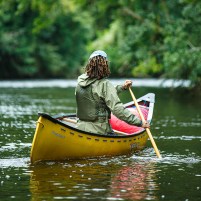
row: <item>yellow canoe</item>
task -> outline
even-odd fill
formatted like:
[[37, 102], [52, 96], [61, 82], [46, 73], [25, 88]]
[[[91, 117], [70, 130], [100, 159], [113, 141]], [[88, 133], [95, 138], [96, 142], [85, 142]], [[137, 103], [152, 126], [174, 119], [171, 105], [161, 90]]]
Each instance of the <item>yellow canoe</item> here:
[[[38, 119], [35, 133], [32, 144], [31, 153], [31, 163], [34, 163], [38, 161], [56, 161], [71, 159], [78, 159], [95, 157], [108, 156], [115, 156], [120, 155], [129, 154], [142, 149], [145, 147], [148, 137], [147, 132], [143, 129], [139, 132], [127, 135], [127, 134], [120, 131], [114, 131], [117, 133], [114, 136], [102, 135], [94, 133], [85, 132], [77, 129], [74, 123], [76, 119], [76, 115], [61, 115], [56, 117], [43, 113], [39, 113], [39, 119]], [[150, 93], [142, 97], [137, 100], [140, 106], [148, 109], [148, 113], [147, 120], [150, 122], [152, 118], [155, 98], [155, 94]], [[134, 107], [134, 102], [129, 103], [125, 104], [125, 108]], [[64, 120], [68, 119], [68, 122], [64, 121]]]

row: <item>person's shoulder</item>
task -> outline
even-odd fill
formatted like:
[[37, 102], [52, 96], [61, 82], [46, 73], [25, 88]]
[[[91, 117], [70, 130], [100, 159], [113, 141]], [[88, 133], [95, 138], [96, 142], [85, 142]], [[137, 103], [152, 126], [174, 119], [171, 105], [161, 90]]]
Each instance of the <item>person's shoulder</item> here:
[[97, 84], [99, 85], [106, 86], [110, 87], [108, 86], [113, 86], [111, 82], [111, 80], [110, 82], [107, 78], [103, 78], [99, 80], [97, 80]]
[[116, 90], [114, 86], [110, 80], [106, 78], [105, 78], [101, 80], [101, 84], [99, 85], [101, 89], [102, 88], [103, 91], [109, 91], [107, 92], [111, 91], [111, 93], [114, 93], [114, 90]]
[[84, 73], [80, 75], [79, 75], [77, 79], [78, 82], [81, 80], [88, 78], [88, 76]]
[[112, 83], [106, 78], [101, 78], [103, 79], [96, 80], [94, 89], [93, 90], [99, 94], [99, 95], [104, 97], [107, 95], [105, 94], [112, 93], [112, 95], [115, 91], [116, 90]]
[[103, 79], [99, 79], [100, 83], [107, 83], [109, 80], [106, 78], [101, 78]]

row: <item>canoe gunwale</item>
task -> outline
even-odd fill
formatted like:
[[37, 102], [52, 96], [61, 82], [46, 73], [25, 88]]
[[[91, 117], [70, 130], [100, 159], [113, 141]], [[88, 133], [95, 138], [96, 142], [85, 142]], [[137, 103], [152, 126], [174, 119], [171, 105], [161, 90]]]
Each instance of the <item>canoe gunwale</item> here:
[[[49, 120], [54, 123], [59, 124], [69, 129], [76, 131], [80, 133], [89, 135], [94, 136], [102, 137], [107, 138], [116, 138], [114, 139], [121, 138], [131, 138], [135, 136], [141, 135], [143, 133], [147, 131], [144, 129], [135, 133], [127, 135], [108, 135], [92, 133], [78, 129], [72, 126], [66, 124], [59, 120], [66, 117], [76, 117], [76, 114], [74, 113], [64, 114], [60, 114], [52, 116], [46, 113], [39, 112], [38, 115], [43, 117]], [[144, 101], [148, 103], [147, 107], [149, 111], [148, 112], [148, 121], [151, 122], [153, 114], [154, 105], [155, 101], [155, 94], [151, 93], [149, 93], [143, 96], [136, 100], [139, 102], [139, 103]], [[125, 104], [124, 103], [124, 107], [128, 108], [134, 106], [135, 106], [134, 102], [132, 101]], [[141, 106], [143, 107], [142, 104]]]
[[[43, 113], [39, 112], [38, 115], [43, 117], [44, 118], [45, 118], [54, 123], [59, 124], [65, 127], [78, 132], [83, 134], [87, 134], [88, 135], [101, 137], [108, 138], [128, 138], [140, 135], [145, 132], [145, 129], [144, 129], [141, 131], [133, 134], [127, 135], [120, 135], [122, 136], [114, 135], [115, 136], [111, 135], [104, 135], [100, 134], [92, 133], [78, 129], [74, 127], [68, 125], [64, 123], [59, 120], [54, 118], [48, 114], [47, 113]], [[67, 117], [69, 117], [72, 116], [70, 117], [74, 116], [74, 114], [70, 114], [70, 116]]]

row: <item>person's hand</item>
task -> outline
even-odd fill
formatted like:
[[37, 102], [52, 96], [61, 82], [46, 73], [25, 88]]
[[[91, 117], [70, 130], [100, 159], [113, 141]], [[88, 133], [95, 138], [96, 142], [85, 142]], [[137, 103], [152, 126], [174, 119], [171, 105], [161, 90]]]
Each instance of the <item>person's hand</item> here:
[[125, 89], [125, 90], [132, 86], [132, 81], [130, 80], [126, 80], [123, 85], [123, 89]]
[[145, 128], [150, 128], [150, 124], [146, 121], [142, 123], [142, 127]]

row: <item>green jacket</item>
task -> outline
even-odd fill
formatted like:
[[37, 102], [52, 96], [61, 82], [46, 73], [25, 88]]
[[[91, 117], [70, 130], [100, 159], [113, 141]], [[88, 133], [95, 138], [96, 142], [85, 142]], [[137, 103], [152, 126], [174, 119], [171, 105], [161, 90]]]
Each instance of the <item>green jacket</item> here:
[[[122, 86], [119, 85], [115, 87], [112, 84], [108, 79], [104, 78], [99, 80], [95, 78], [94, 79], [90, 79], [86, 74], [82, 74], [82, 75], [78, 77], [78, 85], [81, 87], [86, 87], [92, 84], [92, 88], [91, 92], [96, 100], [97, 101], [98, 99], [101, 103], [104, 102], [105, 106], [105, 108], [108, 108], [115, 116], [124, 121], [128, 123], [128, 124], [140, 126], [142, 122], [142, 121], [132, 114], [129, 110], [124, 107], [120, 100], [117, 94], [123, 91]], [[112, 130], [107, 117], [104, 121], [84, 121], [78, 120], [77, 127], [78, 129], [93, 133], [104, 134], [108, 134], [112, 133]]]

